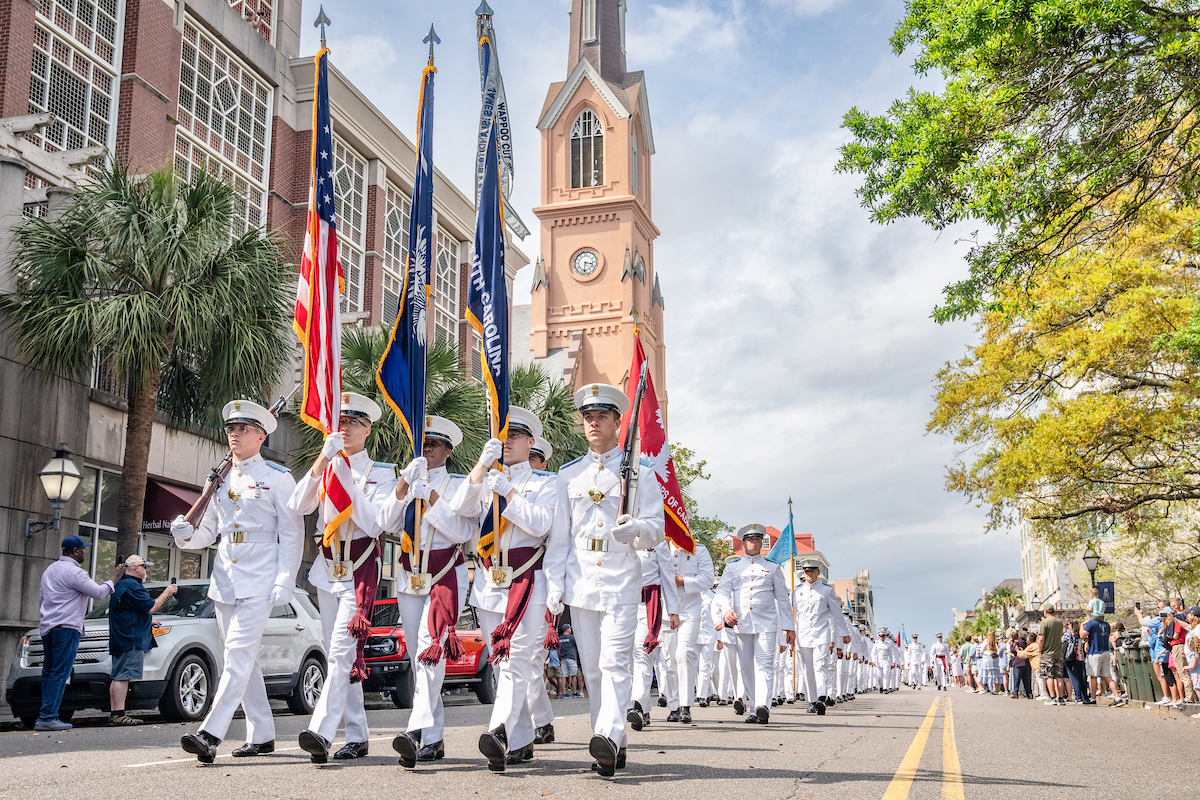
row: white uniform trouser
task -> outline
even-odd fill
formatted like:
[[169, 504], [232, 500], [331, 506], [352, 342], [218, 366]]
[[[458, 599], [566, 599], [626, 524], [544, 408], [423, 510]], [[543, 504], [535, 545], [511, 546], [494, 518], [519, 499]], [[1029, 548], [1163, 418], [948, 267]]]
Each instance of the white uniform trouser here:
[[[420, 731], [422, 744], [432, 744], [442, 740], [444, 731], [444, 708], [441, 692], [445, 676], [446, 662], [444, 657], [434, 666], [421, 665], [417, 659], [417, 655], [432, 644], [428, 623], [430, 599], [428, 595], [421, 596], [398, 592], [397, 604], [402, 622], [407, 654], [414, 676], [414, 699], [406, 730], [410, 733]], [[468, 589], [467, 570], [465, 564], [458, 566], [458, 593], [456, 614], [461, 613]], [[413, 630], [417, 632], [414, 643], [412, 635]], [[443, 635], [442, 646], [446, 642]]]
[[237, 599], [233, 604], [215, 602], [215, 610], [220, 634], [224, 642], [223, 657], [223, 669], [210, 711], [201, 726], [202, 730], [219, 739], [224, 739], [235, 711], [241, 704], [246, 718], [245, 742], [259, 744], [275, 740], [273, 717], [266, 692], [259, 656], [261, 642], [272, 608], [267, 596]]
[[796, 669], [803, 671], [806, 689], [805, 695], [808, 702], [816, 702], [819, 698], [828, 696], [835, 681], [835, 654], [830, 652], [828, 644], [826, 644], [815, 647], [797, 647], [798, 664]]
[[738, 639], [731, 629], [723, 629], [721, 633], [721, 640], [723, 644], [721, 666], [722, 670], [721, 681], [722, 699], [733, 700], [744, 697], [746, 693], [743, 683], [743, 677], [739, 668], [739, 654]]
[[625, 735], [626, 713], [632, 706], [632, 693], [633, 687], [631, 665], [639, 608], [642, 603], [615, 605], [604, 611], [572, 608], [572, 618], [582, 671], [588, 687], [591, 725], [594, 733], [609, 738], [620, 748], [626, 745]]
[[697, 680], [695, 690], [695, 697], [699, 699], [705, 699], [717, 693], [716, 689], [718, 676], [716, 668], [716, 660], [717, 652], [715, 648], [716, 642], [711, 641], [697, 647], [698, 653]]
[[849, 658], [839, 658], [837, 661], [837, 693], [839, 697], [850, 693], [850, 670], [851, 662]]
[[352, 591], [337, 594], [318, 589], [317, 591], [326, 651], [326, 677], [322, 691], [308, 728], [332, 743], [340, 725], [344, 722], [347, 742], [359, 743], [368, 741], [369, 733], [365, 711], [362, 683], [350, 683], [350, 673], [357, 655], [357, 640], [348, 633], [348, 625], [357, 610], [356, 596]]
[[946, 686], [946, 670], [941, 658], [934, 657], [932, 664], [935, 684], [940, 688]]
[[547, 690], [542, 669], [547, 657], [548, 651], [539, 643], [539, 650], [535, 660], [537, 667], [537, 679], [530, 684], [525, 706], [525, 713], [530, 714], [532, 726], [536, 729], [551, 724], [554, 719], [554, 711]]
[[[696, 643], [699, 633], [699, 618], [694, 615], [687, 617], [680, 615], [680, 628], [669, 632], [669, 636], [663, 637], [663, 645], [665, 659], [674, 666], [667, 676], [671, 686], [667, 694], [668, 706], [673, 710], [681, 706], [691, 707], [696, 699], [695, 689], [699, 660]], [[675, 703], [671, 704], [674, 696]]]
[[[498, 670], [496, 697], [488, 727], [491, 731], [504, 724], [509, 749], [515, 751], [533, 743], [534, 730], [531, 715], [525, 710], [532, 684], [544, 686], [542, 664], [537, 658], [541, 653], [547, 627], [544, 614], [537, 613], [537, 607], [530, 604], [512, 636], [509, 659], [493, 665]], [[492, 632], [503, 623], [504, 613], [479, 609], [478, 614], [485, 642], [492, 642]]]
[[671, 710], [676, 710], [679, 706], [676, 675], [672, 660], [657, 658], [667, 645], [668, 637], [674, 638], [674, 631], [669, 630], [669, 617], [664, 613], [659, 636], [660, 644], [652, 653], [646, 653], [642, 644], [649, 631], [645, 603], [638, 603], [637, 608], [637, 625], [633, 640], [633, 653], [632, 700], [639, 702], [644, 712], [649, 713], [651, 688], [656, 663], [659, 667], [659, 694], [666, 699]]
[[926, 670], [924, 665], [914, 662], [909, 665], [909, 683], [915, 687], [922, 686], [926, 684]]
[[782, 689], [777, 688], [776, 694], [785, 700], [794, 701], [796, 692], [795, 671], [795, 663], [794, 648], [788, 648], [778, 656], [783, 660], [783, 667], [781, 672], [784, 683]]
[[777, 651], [777, 632], [772, 630], [766, 632], [743, 634], [737, 632], [739, 668], [747, 691], [751, 693], [749, 706], [752, 710], [762, 706], [770, 707], [771, 703], [774, 679], [774, 655]]

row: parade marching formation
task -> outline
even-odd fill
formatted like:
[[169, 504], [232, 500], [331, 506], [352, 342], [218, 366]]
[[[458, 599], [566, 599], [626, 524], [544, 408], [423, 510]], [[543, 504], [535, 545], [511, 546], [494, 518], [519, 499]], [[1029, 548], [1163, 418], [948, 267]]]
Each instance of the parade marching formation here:
[[[626, 765], [629, 737], [651, 725], [655, 680], [667, 723], [692, 723], [693, 706], [729, 705], [747, 724], [768, 725], [772, 708], [801, 701], [817, 716], [865, 691], [892, 692], [903, 682], [920, 688], [931, 662], [939, 685], [945, 682], [947, 648], [939, 643], [928, 655], [915, 636], [903, 651], [887, 632], [855, 623], [822, 575], [823, 562], [798, 555], [791, 523], [768, 554], [766, 526], [752, 522], [736, 531], [745, 551], [716, 569], [709, 551], [692, 538], [672, 462], [657, 471], [645, 456], [670, 452], [640, 339], [635, 338], [629, 389], [593, 382], [573, 394], [588, 451], [553, 473], [544, 468], [553, 451], [535, 412], [509, 404], [507, 294], [504, 260], [505, 197], [511, 178], [507, 112], [487, 3], [478, 11], [483, 108], [480, 122], [476, 235], [466, 314], [480, 335], [490, 431], [477, 461], [467, 476], [449, 472], [448, 461], [465, 436], [454, 422], [426, 411], [425, 398], [429, 258], [432, 251], [434, 29], [425, 38], [430, 56], [422, 77], [413, 201], [401, 306], [376, 377], [381, 397], [401, 423], [415, 456], [405, 465], [376, 462], [365, 446], [385, 407], [342, 386], [339, 297], [345, 285], [338, 256], [324, 26], [316, 64], [309, 218], [296, 301], [295, 330], [305, 351], [300, 418], [325, 436], [320, 453], [297, 482], [284, 467], [264, 460], [259, 450], [277, 423], [274, 411], [249, 400], [232, 400], [223, 409], [230, 454], [191, 513], [174, 520], [171, 531], [181, 549], [217, 548], [210, 590], [224, 644], [224, 667], [208, 717], [180, 745], [203, 763], [213, 763], [238, 705], [246, 712], [246, 739], [233, 756], [259, 756], [275, 751], [275, 733], [257, 652], [272, 607], [291, 600], [303, 550], [304, 516], [317, 515], [317, 552], [307, 577], [317, 596], [327, 656], [325, 687], [298, 744], [318, 764], [368, 756], [370, 738], [361, 683], [368, 675], [363, 655], [381, 575], [380, 536], [387, 531], [401, 537], [397, 604], [416, 686], [406, 728], [391, 744], [408, 770], [445, 757], [443, 692], [446, 664], [464, 653], [455, 625], [467, 602], [476, 609], [497, 677], [496, 700], [477, 747], [494, 773], [533, 760], [534, 746], [556, 740], [542, 666], [570, 621], [588, 694], [592, 734], [588, 747], [594, 772], [609, 777]], [[340, 728], [345, 744], [332, 751]]]

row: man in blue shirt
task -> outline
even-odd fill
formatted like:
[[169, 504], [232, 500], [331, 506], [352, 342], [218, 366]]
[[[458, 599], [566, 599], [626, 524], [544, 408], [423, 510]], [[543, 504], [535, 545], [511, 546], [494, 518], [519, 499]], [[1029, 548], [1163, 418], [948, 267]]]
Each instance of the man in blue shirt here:
[[140, 725], [143, 721], [129, 716], [125, 713], [125, 703], [130, 681], [142, 679], [144, 654], [153, 646], [153, 614], [158, 611], [165, 601], [177, 592], [177, 586], [173, 584], [166, 586], [155, 601], [142, 584], [147, 574], [148, 562], [138, 555], [130, 555], [125, 562], [125, 574], [117, 583], [109, 604], [109, 650], [112, 657], [110, 692], [111, 725]]
[[1103, 616], [1094, 616], [1081, 627], [1088, 640], [1087, 672], [1090, 684], [1092, 704], [1098, 696], [1106, 678], [1112, 691], [1113, 697], [1112, 705], [1120, 705], [1126, 703], [1128, 698], [1122, 695], [1114, 674], [1112, 660], [1112, 646], [1110, 640], [1111, 626], [1105, 621]]

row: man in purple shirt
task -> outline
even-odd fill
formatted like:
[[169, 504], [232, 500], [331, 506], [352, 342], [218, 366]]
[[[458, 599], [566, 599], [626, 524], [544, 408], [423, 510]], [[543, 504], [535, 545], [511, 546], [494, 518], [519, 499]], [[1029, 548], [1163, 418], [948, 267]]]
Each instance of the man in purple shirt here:
[[90, 545], [78, 536], [70, 535], [62, 540], [62, 557], [48, 567], [41, 578], [39, 607], [40, 613], [39, 631], [42, 639], [44, 658], [42, 668], [42, 704], [35, 728], [40, 731], [54, 731], [69, 730], [73, 726], [58, 719], [59, 709], [73, 665], [83, 630], [83, 620], [89, 599], [102, 599], [113, 592], [115, 583], [125, 572], [124, 564], [115, 567], [111, 580], [97, 585], [82, 567]]

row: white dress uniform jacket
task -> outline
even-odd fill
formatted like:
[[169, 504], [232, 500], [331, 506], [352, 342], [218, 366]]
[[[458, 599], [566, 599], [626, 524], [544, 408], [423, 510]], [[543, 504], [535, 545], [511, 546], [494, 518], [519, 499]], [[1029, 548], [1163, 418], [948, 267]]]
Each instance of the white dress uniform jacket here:
[[849, 626], [845, 623], [843, 613], [831, 586], [822, 580], [811, 583], [803, 581], [797, 585], [794, 594], [797, 646], [814, 648], [823, 646], [827, 648], [831, 642], [836, 642], [838, 647], [842, 646], [843, 636], [850, 635]]
[[[700, 618], [702, 599], [705, 592], [711, 590], [714, 584], [715, 571], [708, 549], [697, 541], [694, 553], [689, 553], [667, 541], [671, 558], [672, 569], [664, 585], [674, 586], [679, 596], [679, 615], [690, 618]], [[684, 585], [679, 587], [674, 580], [675, 576], [683, 577]]]
[[738, 620], [734, 631], [739, 634], [774, 632], [781, 628], [785, 630], [793, 630], [791, 602], [783, 570], [762, 554], [757, 556], [743, 556], [728, 562], [717, 589], [717, 601], [720, 605], [722, 615], [731, 610], [736, 614]]

